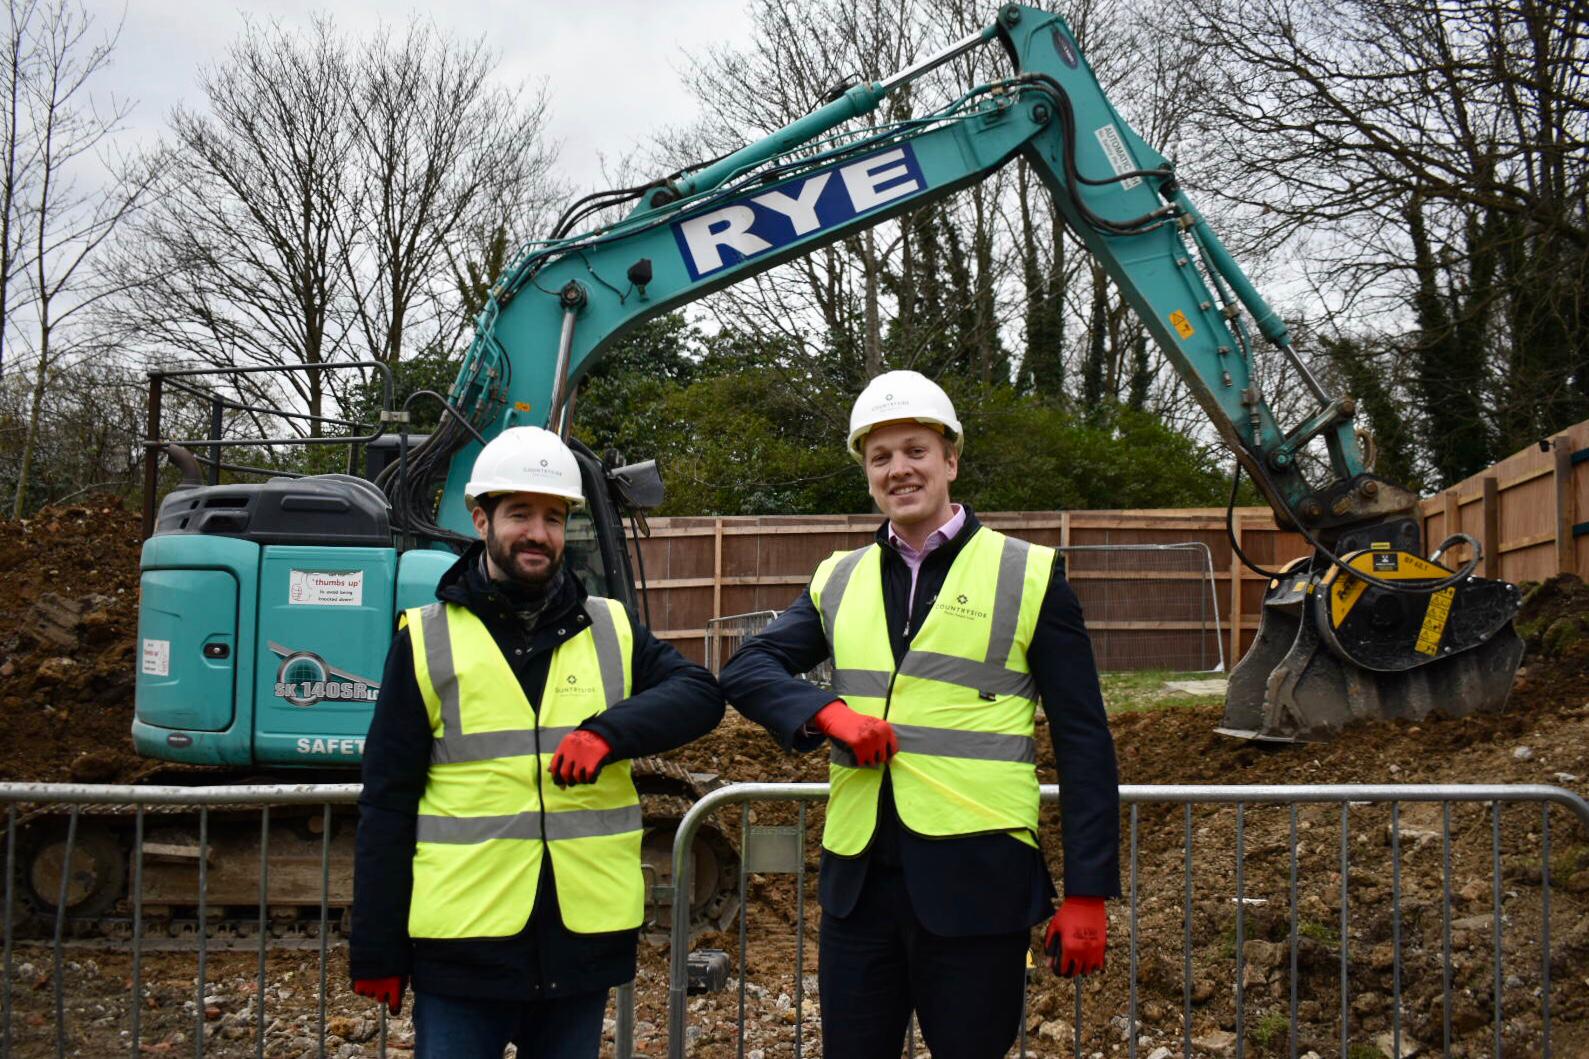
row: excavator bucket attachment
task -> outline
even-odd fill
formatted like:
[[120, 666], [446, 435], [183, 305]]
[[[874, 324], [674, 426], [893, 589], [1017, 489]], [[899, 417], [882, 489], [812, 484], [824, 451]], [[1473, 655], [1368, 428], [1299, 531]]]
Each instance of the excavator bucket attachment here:
[[[1372, 585], [1328, 564], [1321, 573], [1312, 560], [1304, 559], [1292, 563], [1267, 589], [1255, 643], [1230, 674], [1225, 715], [1217, 732], [1238, 738], [1275, 743], [1329, 740], [1351, 721], [1379, 718], [1417, 720], [1436, 713], [1452, 717], [1502, 709], [1506, 702], [1525, 647], [1511, 624], [1521, 600], [1516, 585], [1472, 577], [1435, 593], [1408, 593]], [[1427, 583], [1451, 575], [1450, 569], [1406, 551], [1362, 551], [1343, 560], [1350, 566], [1384, 579]]]

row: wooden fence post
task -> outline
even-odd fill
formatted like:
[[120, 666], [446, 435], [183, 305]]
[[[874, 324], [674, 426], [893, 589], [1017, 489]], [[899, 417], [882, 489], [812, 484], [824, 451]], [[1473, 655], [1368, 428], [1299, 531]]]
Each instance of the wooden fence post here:
[[723, 583], [723, 519], [719, 517], [714, 520], [714, 559], [713, 582], [713, 617], [722, 617], [721, 599]]
[[1576, 496], [1572, 458], [1573, 444], [1569, 436], [1564, 435], [1553, 438], [1554, 474], [1556, 519], [1555, 526], [1556, 564], [1558, 573], [1576, 573], [1576, 550], [1573, 530], [1577, 521]]
[[1499, 479], [1492, 474], [1482, 479], [1482, 541], [1484, 552], [1484, 576], [1493, 579], [1500, 579], [1501, 573]]
[[[1444, 503], [1445, 525], [1444, 536], [1448, 539], [1454, 534], [1461, 532], [1462, 523], [1459, 497], [1455, 488], [1449, 488], [1444, 493]], [[1454, 545], [1452, 554], [1443, 559], [1446, 565], [1455, 567], [1467, 557], [1456, 552], [1456, 548], [1463, 548], [1463, 545]], [[1439, 543], [1426, 541], [1424, 545], [1427, 549]]]
[[1232, 520], [1232, 529], [1234, 540], [1230, 566], [1231, 586], [1231, 605], [1229, 611], [1231, 618], [1230, 650], [1227, 671], [1239, 661], [1242, 655], [1241, 647], [1243, 614], [1242, 607], [1243, 565], [1236, 550], [1242, 546], [1243, 528], [1243, 520], [1238, 516]]

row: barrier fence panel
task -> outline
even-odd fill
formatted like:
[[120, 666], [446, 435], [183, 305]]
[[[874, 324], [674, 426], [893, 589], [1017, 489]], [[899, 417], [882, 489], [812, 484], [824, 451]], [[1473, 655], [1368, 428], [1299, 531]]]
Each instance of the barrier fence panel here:
[[[1126, 986], [1115, 1007], [1098, 1012], [1112, 1045], [1084, 1026], [1086, 993], [1102, 998], [1102, 983], [1074, 982], [1072, 1023], [1042, 1022], [1048, 1045], [1068, 1030], [1070, 1055], [1124, 1050], [1131, 1059], [1150, 1045], [1156, 1055], [1209, 1055], [1281, 1054], [1333, 1050], [1316, 1036], [1303, 1040], [1302, 1028], [1337, 1010], [1339, 1054], [1403, 1056], [1434, 1043], [1414, 1044], [1405, 1024], [1410, 1010], [1426, 1027], [1439, 1026], [1440, 1055], [1474, 1054], [1457, 1038], [1487, 1024], [1492, 1053], [1553, 1054], [1553, 992], [1570, 990], [1580, 1019], [1584, 1005], [1582, 976], [1553, 985], [1551, 807], [1564, 808], [1589, 840], [1589, 802], [1570, 790], [1542, 785], [1123, 786]], [[783, 873], [796, 875], [793, 1054], [799, 1059], [805, 1044], [804, 990], [806, 804], [827, 800], [827, 783], [749, 783], [719, 788], [698, 801], [679, 826], [672, 855], [675, 885], [689, 886], [690, 843], [709, 814], [739, 804], [744, 865], [740, 877], [735, 1055], [746, 1055], [748, 971], [748, 876]], [[687, 1007], [689, 940], [687, 912], [676, 906], [672, 924], [667, 1035], [670, 1059], [682, 1059], [692, 1035]], [[1207, 965], [1211, 953], [1228, 967], [1233, 1034], [1217, 1029], [1197, 1038], [1194, 1011], [1223, 1000], [1211, 978], [1194, 979], [1194, 954]], [[801, 808], [794, 828], [751, 828], [751, 803], [792, 802]], [[1159, 997], [1168, 994], [1170, 968], [1179, 970], [1179, 1019], [1155, 999], [1146, 1023], [1139, 1008], [1139, 979], [1150, 979]], [[1156, 894], [1176, 893], [1181, 901], [1179, 931], [1168, 930], [1157, 894], [1142, 901], [1145, 848]], [[1440, 987], [1420, 990], [1413, 1008], [1404, 990], [1409, 959], [1418, 985], [1437, 959]], [[1376, 1010], [1381, 997], [1352, 987], [1366, 977], [1389, 983], [1389, 1015]], [[1468, 840], [1461, 851], [1462, 874], [1486, 870], [1454, 892], [1453, 835]], [[1234, 824], [1231, 845], [1209, 848], [1231, 809]], [[1028, 1017], [1024, 1006], [1015, 1046], [1028, 1055]], [[1147, 907], [1159, 922], [1153, 937], [1144, 937], [1141, 912]], [[1180, 886], [1160, 887], [1167, 865], [1177, 866]], [[1503, 807], [1512, 807], [1513, 834], [1503, 843]], [[1488, 913], [1452, 918], [1457, 901], [1471, 913], [1488, 903]], [[1520, 898], [1524, 885], [1538, 885], [1538, 905]], [[1057, 804], [1058, 787], [1042, 787], [1045, 806]], [[1454, 833], [1453, 806], [1470, 818]], [[1338, 905], [1335, 927], [1328, 923], [1330, 894]], [[1487, 998], [1471, 986], [1487, 974]], [[915, 1054], [915, 1026], [910, 1027], [905, 1048]], [[1503, 861], [1504, 844], [1526, 848]], [[1181, 949], [1178, 969], [1170, 956], [1177, 941]], [[1538, 1012], [1537, 1029], [1521, 1020]], [[1268, 1012], [1249, 1023], [1254, 1007]], [[1430, 862], [1438, 838], [1439, 864]]]
[[[1371, 1034], [1383, 1055], [1404, 1055], [1412, 1027], [1443, 1054], [1552, 1054], [1558, 1010], [1570, 1011], [1568, 1055], [1589, 1040], [1579, 934], [1553, 949], [1553, 871], [1576, 870], [1589, 838], [1589, 801], [1566, 789], [1537, 785], [1312, 785], [1304, 786], [1122, 786], [1124, 905], [1115, 916], [1115, 954], [1103, 979], [1074, 985], [1068, 1027], [1042, 965], [1029, 974], [1029, 994], [1046, 1002], [1012, 1034], [1023, 1056], [1037, 1028], [1046, 1054], [1064, 1043], [1072, 1055], [1175, 1045], [1182, 1054], [1297, 1054], [1309, 1047], [1350, 1056]], [[329, 1006], [333, 882], [343, 870], [333, 853], [334, 808], [357, 800], [357, 784], [189, 788], [3, 783], [0, 801], [6, 803], [3, 981], [0, 985], [0, 1057], [55, 1054], [340, 1055], [387, 1053], [386, 1010], [341, 991], [335, 1012]], [[691, 844], [708, 815], [739, 805], [741, 852], [734, 1055], [746, 1055], [751, 946], [748, 913], [771, 876], [793, 876], [793, 951], [780, 949], [768, 974], [792, 974], [792, 1000], [780, 1012], [796, 1057], [811, 1045], [820, 1009], [806, 997], [808, 807], [827, 800], [826, 783], [768, 783], [725, 786], [700, 799], [680, 824], [673, 850], [673, 890], [690, 892]], [[65, 909], [107, 862], [97, 859], [96, 817], [113, 808], [131, 816], [130, 921], [118, 937], [76, 941]], [[668, 1054], [679, 1059], [692, 1035], [688, 1017], [689, 902], [674, 902], [666, 1002]], [[259, 858], [248, 931], [215, 915], [243, 906], [224, 858], [211, 859], [232, 823], [258, 813]], [[164, 897], [158, 875], [174, 857], [197, 876], [196, 920], [183, 937], [155, 939], [151, 915]], [[306, 908], [301, 937], [277, 937], [274, 877], [314, 878], [319, 902]], [[55, 908], [29, 948], [47, 948], [48, 970], [18, 962], [18, 910], [34, 913], [44, 878]], [[195, 848], [150, 840], [148, 827], [174, 811], [195, 817]], [[634, 992], [626, 986], [615, 996], [615, 1054], [634, 1055]], [[758, 825], [751, 803], [795, 802], [782, 826]], [[34, 827], [49, 812], [60, 841], [40, 860]], [[271, 829], [290, 814], [299, 817], [313, 839], [292, 850], [292, 835]], [[225, 949], [228, 999], [213, 995], [212, 961]], [[1235, 1033], [1200, 1040], [1193, 1023], [1217, 1024], [1227, 1011]], [[1567, 811], [1578, 838], [1553, 837], [1552, 807]], [[175, 946], [193, 957], [148, 964], [152, 951]], [[313, 950], [314, 959], [287, 969], [272, 960]], [[1390, 1006], [1366, 1005], [1365, 976]], [[1569, 891], [1565, 909], [1582, 916], [1584, 897]], [[1059, 790], [1045, 786], [1045, 815], [1052, 816]], [[159, 913], [169, 933], [179, 925], [168, 907]], [[1565, 851], [1564, 870], [1552, 860], [1553, 841]], [[1489, 1048], [1472, 1050], [1481, 1031]]]
[[[234, 1041], [252, 1035], [254, 1056], [264, 1057], [268, 1014], [267, 969], [274, 931], [282, 927], [270, 917], [271, 808], [284, 806], [319, 807], [319, 816], [307, 816], [310, 831], [318, 831], [319, 917], [304, 924], [317, 945], [317, 1020], [311, 1045], [319, 1056], [327, 1054], [327, 971], [329, 955], [332, 806], [353, 804], [360, 790], [357, 784], [211, 787], [146, 787], [70, 784], [0, 783], [0, 801], [6, 802], [5, 951], [0, 997], [0, 1056], [47, 1054], [46, 1035], [56, 1054], [142, 1054], [170, 1052], [178, 1042], [202, 1059], [208, 1045], [242, 1055]], [[108, 961], [124, 947], [130, 951], [126, 1020], [117, 1047], [107, 1048], [101, 1036], [87, 1037], [67, 1014], [68, 970], [76, 982], [91, 977], [96, 961], [65, 959], [77, 921], [67, 915], [91, 886], [118, 883], [120, 849], [82, 828], [86, 809], [92, 825], [103, 815], [133, 818], [128, 897], [131, 917], [124, 936], [116, 936], [119, 921], [107, 918], [103, 925], [113, 936], [97, 938], [81, 949]], [[236, 952], [245, 939], [211, 915], [212, 810], [259, 813], [257, 919], [250, 925], [258, 938], [253, 1000], [220, 1021], [210, 975], [211, 944]], [[15, 953], [19, 902], [52, 870], [59, 875], [51, 919], [49, 951], [52, 1007], [49, 1032], [23, 1041], [17, 1023], [18, 968]], [[158, 1043], [144, 1040], [145, 1010], [160, 1006], [152, 990], [146, 992], [146, 959], [151, 950], [174, 946], [195, 952], [190, 1032], [174, 1028]], [[150, 936], [146, 914], [150, 863], [161, 859], [191, 863], [196, 869], [192, 924], [171, 918], [162, 939]], [[149, 814], [196, 813], [197, 843], [191, 850], [145, 841]], [[29, 852], [31, 863], [18, 872], [18, 838], [31, 825], [38, 833]], [[79, 1019], [91, 1010], [102, 1025], [108, 997], [99, 997], [71, 1009]], [[386, 1014], [383, 1006], [375, 1034], [380, 1055], [386, 1055]], [[45, 1021], [31, 1011], [27, 1029], [42, 1030]], [[59, 816], [66, 816], [64, 835], [56, 846]]]
[[[720, 673], [723, 666], [744, 642], [764, 630], [780, 614], [775, 609], [709, 619], [706, 628], [705, 665], [714, 675]], [[830, 657], [802, 675], [803, 678], [822, 687], [832, 689], [832, 661]]]

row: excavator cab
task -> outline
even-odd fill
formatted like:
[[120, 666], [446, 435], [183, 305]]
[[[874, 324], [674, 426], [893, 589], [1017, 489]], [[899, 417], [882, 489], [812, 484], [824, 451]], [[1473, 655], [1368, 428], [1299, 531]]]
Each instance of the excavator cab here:
[[[357, 766], [396, 621], [404, 609], [433, 602], [436, 583], [468, 542], [416, 540], [397, 523], [386, 495], [371, 480], [341, 473], [219, 484], [188, 481], [161, 501], [142, 555], [134, 740], [140, 755], [172, 762], [253, 767]], [[654, 464], [620, 468], [607, 467], [584, 444], [572, 441], [588, 502], [571, 516], [566, 531], [565, 565], [592, 594], [616, 598], [634, 610], [637, 600], [625, 537], [624, 516], [662, 499]]]

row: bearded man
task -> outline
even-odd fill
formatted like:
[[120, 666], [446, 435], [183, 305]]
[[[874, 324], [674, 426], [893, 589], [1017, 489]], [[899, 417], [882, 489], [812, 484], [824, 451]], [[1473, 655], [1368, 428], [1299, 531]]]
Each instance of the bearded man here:
[[590, 1059], [598, 1055], [608, 990], [633, 978], [645, 893], [641, 865], [642, 815], [628, 760], [678, 747], [712, 730], [723, 715], [723, 699], [713, 676], [652, 635], [618, 601], [592, 596], [563, 565], [566, 523], [585, 499], [578, 461], [558, 435], [532, 426], [507, 429], [481, 450], [465, 493], [479, 539], [438, 582], [436, 603], [405, 612], [390, 651], [364, 752], [350, 958], [355, 990], [399, 1010], [410, 979], [419, 1059], [499, 1059], [510, 1041], [520, 1057]]

